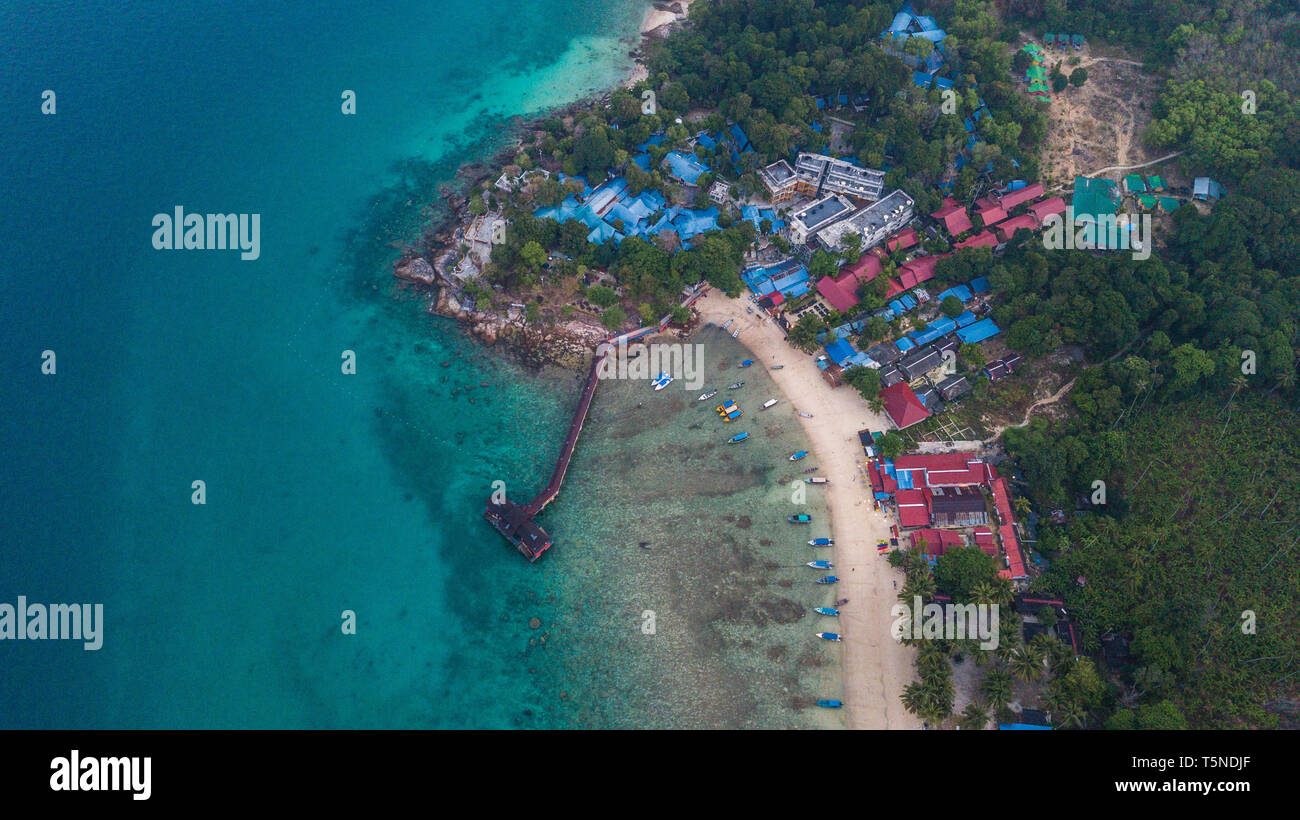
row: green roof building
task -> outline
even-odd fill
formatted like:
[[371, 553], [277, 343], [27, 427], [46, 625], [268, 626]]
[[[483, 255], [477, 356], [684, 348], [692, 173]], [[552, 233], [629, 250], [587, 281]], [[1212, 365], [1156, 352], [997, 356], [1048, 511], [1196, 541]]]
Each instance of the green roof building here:
[[1146, 192], [1147, 188], [1140, 174], [1131, 174], [1124, 177], [1124, 186], [1127, 193], [1141, 193]]
[[1122, 195], [1117, 184], [1110, 179], [1076, 176], [1072, 204], [1075, 224], [1088, 224], [1084, 234], [1095, 249], [1125, 249], [1129, 247], [1128, 235], [1115, 235], [1111, 229], [1096, 230], [1099, 217], [1111, 218], [1117, 213], [1122, 202]]
[[1150, 210], [1154, 209], [1158, 203], [1158, 198], [1151, 194], [1139, 194], [1136, 198], [1143, 209]]
[[1162, 178], [1157, 175], [1151, 175], [1147, 177], [1147, 182], [1148, 186], [1151, 191], [1159, 192], [1164, 190], [1165, 184]]
[[1178, 209], [1183, 204], [1180, 200], [1174, 197], [1160, 197], [1159, 202], [1161, 209], [1168, 213], [1172, 213]]
[[1044, 43], [1048, 46], [1054, 45], [1056, 40], [1056, 35], [1053, 33], [1046, 33], [1044, 36]]
[[1039, 65], [1035, 65], [1028, 68], [1026, 72], [1026, 80], [1042, 80], [1046, 79], [1047, 75], [1046, 69]]

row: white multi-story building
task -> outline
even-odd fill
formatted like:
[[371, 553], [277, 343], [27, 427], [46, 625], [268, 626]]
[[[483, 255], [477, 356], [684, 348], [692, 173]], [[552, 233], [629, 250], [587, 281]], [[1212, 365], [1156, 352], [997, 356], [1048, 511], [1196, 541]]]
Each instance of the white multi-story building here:
[[811, 237], [821, 230], [844, 218], [853, 212], [853, 205], [846, 197], [839, 195], [830, 195], [814, 201], [800, 208], [791, 214], [789, 222], [790, 237], [792, 242], [797, 245], [806, 244]]
[[796, 163], [797, 191], [806, 196], [824, 196], [830, 194], [842, 194], [861, 199], [874, 200], [879, 199], [884, 185], [884, 172], [872, 169], [862, 168], [848, 161], [814, 153], [803, 152], [799, 154]]
[[840, 248], [845, 237], [852, 233], [858, 233], [862, 238], [859, 248], [864, 251], [878, 244], [886, 238], [904, 227], [914, 217], [914, 200], [901, 190], [895, 190], [883, 198], [852, 214], [827, 224], [815, 231], [817, 241], [828, 250], [836, 250]]

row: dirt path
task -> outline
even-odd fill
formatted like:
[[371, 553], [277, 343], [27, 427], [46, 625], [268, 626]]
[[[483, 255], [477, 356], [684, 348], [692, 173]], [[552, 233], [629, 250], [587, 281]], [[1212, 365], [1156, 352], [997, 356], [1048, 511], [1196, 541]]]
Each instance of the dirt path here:
[[1073, 386], [1075, 379], [1071, 379], [1050, 396], [1036, 401], [1028, 407], [1020, 424], [1001, 426], [987, 439], [983, 442], [985, 446], [992, 446], [1006, 429], [1024, 427], [1030, 422], [1033, 412], [1041, 407], [1049, 406], [1059, 401]]
[[1185, 151], [1177, 151], [1149, 161], [1137, 164], [1111, 166], [1087, 172], [1084, 176], [1092, 176], [1113, 171], [1133, 170], [1159, 164], [1182, 155]]

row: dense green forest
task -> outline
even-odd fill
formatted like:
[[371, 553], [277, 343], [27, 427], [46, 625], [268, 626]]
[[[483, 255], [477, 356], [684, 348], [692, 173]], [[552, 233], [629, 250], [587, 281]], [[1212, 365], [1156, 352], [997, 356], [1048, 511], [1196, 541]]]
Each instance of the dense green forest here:
[[[1183, 166], [1225, 180], [1232, 192], [1203, 217], [1189, 206], [1177, 211], [1164, 250], [1146, 261], [1020, 248], [991, 263], [990, 279], [1005, 301], [995, 310], [1009, 345], [1034, 357], [1070, 342], [1084, 346], [1091, 362], [1074, 383], [1069, 417], [1006, 431], [1005, 439], [1039, 511], [1067, 510], [1065, 525], [1042, 524], [1037, 545], [1051, 565], [1036, 587], [1061, 596], [1075, 614], [1086, 651], [1096, 652], [1106, 631], [1130, 637], [1132, 656], [1113, 687], [1090, 703], [1090, 724], [1121, 728], [1295, 725], [1300, 650], [1295, 613], [1300, 602], [1300, 517], [1300, 438], [1297, 434], [1296, 346], [1300, 338], [1300, 251], [1294, 230], [1300, 221], [1296, 93], [1300, 91], [1300, 23], [1293, 4], [1252, 0], [1186, 3], [1156, 0], [1138, 5], [1118, 0], [1079, 0], [1068, 3], [1009, 3], [1025, 19], [1063, 12], [1073, 27], [1135, 47], [1167, 79], [1146, 138], [1154, 148], [1186, 151]], [[941, 275], [964, 278], [961, 261], [941, 267]]]

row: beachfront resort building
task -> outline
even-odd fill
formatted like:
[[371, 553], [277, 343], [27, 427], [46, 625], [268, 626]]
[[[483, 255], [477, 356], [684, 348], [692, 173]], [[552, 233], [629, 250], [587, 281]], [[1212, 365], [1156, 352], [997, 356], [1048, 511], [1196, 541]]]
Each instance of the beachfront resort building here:
[[860, 250], [870, 249], [901, 229], [912, 220], [914, 213], [914, 200], [901, 190], [895, 190], [885, 197], [847, 217], [820, 229], [816, 234], [817, 241], [826, 248], [833, 251], [840, 249], [847, 235], [855, 233], [861, 237]]
[[790, 218], [790, 239], [796, 245], [806, 244], [812, 236], [822, 229], [842, 219], [853, 212], [853, 205], [847, 198], [841, 195], [833, 194], [811, 202], [795, 211]]

